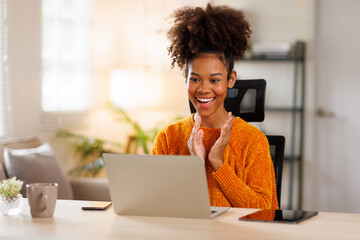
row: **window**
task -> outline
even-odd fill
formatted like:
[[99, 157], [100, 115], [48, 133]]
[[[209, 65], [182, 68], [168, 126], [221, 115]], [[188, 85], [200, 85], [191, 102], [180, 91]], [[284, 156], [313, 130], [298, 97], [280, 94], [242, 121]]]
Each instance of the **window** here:
[[8, 117], [7, 106], [7, 101], [8, 99], [6, 93], [9, 91], [6, 91], [7, 87], [8, 79], [7, 54], [7, 0], [0, 0], [0, 137], [4, 137], [8, 134], [7, 129], [8, 126], [7, 121]]
[[90, 31], [90, 6], [91, 0], [43, 0], [42, 3], [42, 110], [46, 112], [71, 111], [82, 111], [90, 108], [90, 65], [89, 61], [90, 47], [89, 33]]

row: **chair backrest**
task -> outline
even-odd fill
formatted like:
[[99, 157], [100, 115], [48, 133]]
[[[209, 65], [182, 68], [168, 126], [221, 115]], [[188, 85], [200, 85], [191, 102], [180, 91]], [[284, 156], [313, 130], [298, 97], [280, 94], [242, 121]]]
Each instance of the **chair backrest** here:
[[270, 149], [270, 154], [272, 158], [273, 163], [275, 172], [276, 186], [278, 202], [279, 207], [280, 207], [281, 201], [281, 191], [282, 175], [284, 156], [285, 142], [285, 138], [284, 136], [276, 135], [266, 135], [267, 138], [269, 143]]
[[[263, 79], [253, 79], [251, 80], [236, 80], [234, 87], [228, 90], [224, 105], [227, 111], [231, 111], [234, 116], [237, 116], [248, 122], [263, 122], [265, 115], [265, 99], [266, 81]], [[275, 172], [277, 194], [279, 207], [280, 207], [281, 197], [281, 188], [283, 164], [284, 157], [285, 139], [283, 136], [267, 135], [270, 147], [270, 154], [271, 154]], [[196, 110], [190, 101], [189, 102], [190, 108], [192, 113], [196, 112]]]

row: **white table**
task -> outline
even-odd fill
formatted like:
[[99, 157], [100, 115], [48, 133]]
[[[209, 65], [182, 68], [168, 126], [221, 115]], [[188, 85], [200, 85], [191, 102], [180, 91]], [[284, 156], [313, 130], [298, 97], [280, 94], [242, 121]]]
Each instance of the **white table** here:
[[150, 239], [165, 240], [180, 239], [186, 240], [195, 239], [219, 239], [223, 240], [238, 239], [277, 239], [334, 239], [338, 240], [353, 239], [360, 239], [360, 214], [336, 213], [320, 212], [317, 216], [298, 224], [284, 224], [253, 222], [238, 221], [239, 217], [255, 211], [254, 209], [231, 209], [226, 213], [211, 220], [199, 219], [122, 216], [115, 215], [111, 207], [105, 211], [82, 211], [81, 206], [86, 205], [86, 201], [57, 200], [57, 205], [53, 218], [42, 219], [38, 218], [31, 218], [27, 201], [24, 198], [24, 206], [20, 214], [13, 216], [6, 216], [0, 215], [0, 239]]

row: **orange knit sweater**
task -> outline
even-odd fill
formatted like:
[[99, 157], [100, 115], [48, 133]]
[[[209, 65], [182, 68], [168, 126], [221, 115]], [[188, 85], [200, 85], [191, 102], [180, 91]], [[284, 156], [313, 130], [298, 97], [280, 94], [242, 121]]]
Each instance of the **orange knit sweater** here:
[[[272, 209], [273, 208], [278, 209], [276, 192], [275, 177], [273, 165], [269, 151], [269, 145], [266, 136], [258, 129], [244, 121], [240, 118], [236, 118], [233, 122], [233, 126], [230, 141], [223, 155], [224, 165], [215, 172], [209, 160], [205, 158], [205, 163], [210, 203], [211, 206], [221, 206]], [[187, 143], [194, 125], [193, 115], [190, 116], [166, 127], [159, 132], [155, 139], [152, 150], [152, 154], [171, 155], [190, 155]], [[208, 153], [215, 142], [219, 137], [221, 132], [221, 128], [210, 128], [200, 127], [204, 132], [204, 137], [203, 142]]]

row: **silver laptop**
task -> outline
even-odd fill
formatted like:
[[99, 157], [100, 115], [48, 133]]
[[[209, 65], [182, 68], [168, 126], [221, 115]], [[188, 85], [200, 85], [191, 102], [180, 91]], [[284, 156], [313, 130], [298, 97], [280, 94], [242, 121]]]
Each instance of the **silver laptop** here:
[[205, 169], [203, 159], [193, 156], [155, 155], [115, 154], [104, 154], [105, 167], [109, 185], [111, 198], [115, 214], [122, 215], [152, 216], [169, 217], [198, 218], [212, 218], [219, 215], [229, 208], [217, 207], [210, 207]]

